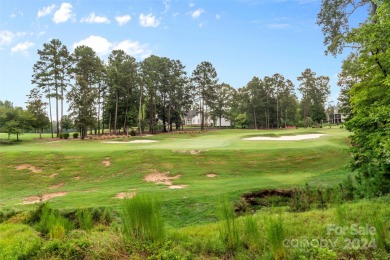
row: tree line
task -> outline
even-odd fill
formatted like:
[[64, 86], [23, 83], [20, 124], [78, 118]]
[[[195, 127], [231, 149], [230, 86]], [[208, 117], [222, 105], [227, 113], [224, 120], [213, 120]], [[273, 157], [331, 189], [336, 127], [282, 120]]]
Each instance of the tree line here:
[[[203, 131], [206, 125], [206, 119], [220, 120], [227, 119], [236, 127], [265, 128], [277, 128], [300, 124], [306, 127], [326, 120], [325, 109], [325, 101], [329, 94], [329, 77], [318, 76], [308, 68], [296, 79], [300, 82], [298, 89], [302, 95], [300, 102], [295, 93], [295, 85], [279, 73], [262, 78], [254, 77], [243, 87], [236, 89], [224, 82], [220, 83], [216, 70], [210, 62], [204, 61], [197, 65], [192, 74], [188, 75], [181, 61], [153, 55], [140, 61], [120, 50], [113, 50], [105, 63], [89, 46], [79, 46], [71, 54], [59, 39], [53, 39], [38, 50], [39, 60], [33, 65], [32, 82], [33, 87], [28, 96], [27, 107], [36, 121], [30, 126], [41, 131], [49, 126], [52, 137], [72, 125], [79, 130], [83, 140], [88, 130], [95, 134], [102, 134], [105, 128], [114, 133], [129, 133], [129, 128], [136, 127], [141, 134], [146, 129], [153, 133], [160, 130], [166, 132], [183, 127], [185, 117], [190, 110], [194, 110], [200, 115], [200, 126]], [[0, 126], [5, 131], [12, 132], [3, 122]], [[64, 111], [64, 102], [68, 103], [68, 111]], [[6, 114], [0, 111], [0, 117], [6, 118]], [[53, 117], [57, 118], [58, 123], [53, 121]], [[3, 119], [5, 123], [11, 119]]]

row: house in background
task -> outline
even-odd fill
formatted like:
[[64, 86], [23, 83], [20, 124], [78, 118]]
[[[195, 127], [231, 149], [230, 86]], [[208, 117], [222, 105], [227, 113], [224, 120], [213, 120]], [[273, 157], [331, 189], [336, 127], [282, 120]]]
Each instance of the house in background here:
[[[195, 110], [190, 110], [184, 118], [183, 123], [184, 121], [184, 125], [189, 126], [200, 126], [201, 124], [201, 117], [199, 112]], [[214, 126], [218, 127], [220, 126], [220, 122], [219, 118], [215, 120], [205, 114], [205, 116], [204, 120], [205, 126]], [[221, 126], [224, 127], [230, 127], [232, 122], [224, 118], [222, 118], [221, 122]]]
[[340, 124], [344, 123], [347, 116], [341, 113], [340, 109], [338, 106], [328, 107], [328, 123], [335, 124]]

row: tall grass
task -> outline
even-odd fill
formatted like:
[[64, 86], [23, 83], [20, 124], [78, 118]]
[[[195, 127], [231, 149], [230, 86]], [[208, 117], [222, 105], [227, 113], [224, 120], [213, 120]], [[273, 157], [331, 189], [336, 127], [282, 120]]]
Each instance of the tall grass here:
[[243, 236], [244, 240], [243, 242], [248, 249], [252, 251], [261, 251], [262, 247], [262, 242], [263, 240], [261, 236], [260, 229], [258, 223], [255, 218], [251, 215], [245, 217], [243, 221], [244, 223], [244, 230], [243, 228], [244, 233]]
[[42, 208], [41, 214], [40, 221], [38, 226], [41, 231], [46, 234], [49, 234], [50, 238], [54, 238], [61, 239], [65, 237], [65, 232], [74, 228], [73, 223], [61, 215], [58, 211], [54, 210], [51, 209], [48, 205], [49, 204], [45, 204]]
[[165, 238], [165, 233], [164, 222], [162, 217], [160, 203], [156, 199], [146, 195], [138, 195], [130, 199], [124, 199], [123, 204], [122, 211], [123, 233], [128, 239], [132, 239], [144, 241], [149, 241], [154, 242], [161, 241]]
[[239, 229], [238, 224], [235, 217], [235, 214], [233, 206], [228, 203], [227, 199], [226, 199], [221, 202], [220, 209], [220, 218], [221, 222], [219, 229], [220, 237], [222, 241], [226, 247], [227, 251], [231, 253], [235, 251], [238, 248], [240, 240], [239, 239]]
[[275, 259], [277, 260], [286, 258], [286, 249], [283, 245], [283, 241], [285, 238], [286, 233], [282, 217], [280, 216], [278, 217], [270, 217], [266, 222], [266, 234], [268, 243], [271, 251]]
[[80, 229], [87, 230], [91, 230], [93, 227], [93, 220], [92, 215], [88, 210], [84, 209], [85, 210], [78, 209], [76, 214], [77, 216], [78, 221]]

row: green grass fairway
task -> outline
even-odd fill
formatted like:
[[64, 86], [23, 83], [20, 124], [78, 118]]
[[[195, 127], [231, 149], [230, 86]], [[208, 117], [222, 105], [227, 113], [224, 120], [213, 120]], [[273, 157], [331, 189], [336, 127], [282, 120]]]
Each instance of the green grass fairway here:
[[[264, 188], [276, 188], [291, 187], [307, 183], [319, 185], [332, 185], [341, 181], [348, 172], [347, 130], [334, 129], [260, 130], [227, 130], [213, 131], [203, 134], [159, 134], [154, 136], [126, 138], [122, 141], [145, 140], [154, 140], [159, 141], [154, 143], [136, 143], [116, 144], [102, 143], [108, 140], [62, 140], [56, 141], [32, 140], [39, 135], [28, 134], [21, 136], [21, 142], [0, 145], [0, 209], [9, 208], [31, 208], [35, 205], [24, 205], [22, 201], [31, 196], [43, 196], [50, 193], [67, 192], [65, 196], [49, 199], [53, 208], [78, 208], [104, 206], [117, 207], [121, 204], [121, 200], [113, 197], [122, 192], [153, 194], [163, 201], [163, 211], [169, 225], [174, 226], [184, 226], [215, 221], [216, 217], [215, 207], [222, 197], [227, 197], [232, 201], [238, 200], [243, 193]], [[241, 138], [265, 135], [269, 136], [303, 134], [307, 133], [322, 133], [326, 135], [316, 139], [297, 141], [245, 141]], [[181, 189], [169, 189], [168, 185], [144, 181], [144, 177], [153, 172], [177, 177], [170, 180], [173, 185], [187, 185]], [[16, 169], [23, 164], [31, 169]], [[1, 133], [0, 138], [7, 139], [6, 135]], [[110, 165], [106, 166], [103, 161], [109, 161]], [[212, 179], [207, 174], [215, 174]]]

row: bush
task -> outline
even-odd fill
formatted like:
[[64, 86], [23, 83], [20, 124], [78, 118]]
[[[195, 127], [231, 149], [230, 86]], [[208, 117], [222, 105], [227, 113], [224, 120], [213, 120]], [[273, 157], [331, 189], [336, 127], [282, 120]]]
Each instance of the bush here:
[[49, 204], [45, 204], [42, 208], [41, 214], [40, 221], [38, 225], [38, 229], [43, 233], [48, 234], [51, 238], [55, 238], [60, 239], [64, 237], [66, 231], [73, 229], [73, 224], [67, 219], [61, 215], [58, 211], [54, 210], [51, 209], [48, 205]]
[[64, 139], [68, 139], [69, 137], [69, 133], [62, 133]]
[[136, 136], [136, 132], [133, 128], [130, 132], [131, 137], [132, 136]]
[[30, 259], [37, 254], [39, 250], [42, 243], [42, 239], [38, 235], [32, 228], [26, 225], [20, 224], [0, 224], [0, 259]]
[[59, 133], [59, 138], [62, 139], [64, 138], [63, 133]]
[[76, 214], [77, 216], [78, 221], [80, 229], [87, 230], [91, 230], [93, 227], [92, 214], [87, 210], [82, 210], [78, 209]]
[[76, 132], [72, 134], [73, 138], [76, 139], [77, 139], [79, 135], [80, 134]]
[[123, 204], [122, 220], [123, 224], [123, 232], [125, 236], [129, 239], [134, 239], [142, 241], [149, 241], [153, 242], [162, 241], [165, 235], [164, 222], [162, 218], [161, 209], [160, 205], [157, 200], [145, 195], [142, 196], [138, 195], [130, 199], [124, 199]]

